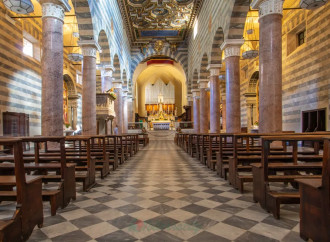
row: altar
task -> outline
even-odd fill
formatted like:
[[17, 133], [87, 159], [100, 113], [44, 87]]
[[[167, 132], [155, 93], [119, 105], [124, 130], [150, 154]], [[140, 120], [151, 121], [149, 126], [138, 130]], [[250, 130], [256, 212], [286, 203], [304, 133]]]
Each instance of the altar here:
[[162, 120], [160, 121], [151, 121], [152, 126], [154, 130], [169, 130], [170, 128], [171, 121], [170, 123], [170, 121]]

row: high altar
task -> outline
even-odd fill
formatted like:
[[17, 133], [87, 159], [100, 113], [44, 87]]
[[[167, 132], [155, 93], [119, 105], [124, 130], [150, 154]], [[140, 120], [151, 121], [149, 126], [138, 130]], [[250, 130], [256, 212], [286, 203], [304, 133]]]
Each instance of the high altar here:
[[171, 125], [175, 120], [175, 115], [176, 113], [174, 104], [164, 104], [163, 101], [163, 96], [160, 94], [158, 98], [158, 103], [156, 104], [146, 104], [146, 108], [148, 117], [148, 121], [150, 125], [150, 128], [152, 128], [155, 130], [169, 130], [172, 125]]

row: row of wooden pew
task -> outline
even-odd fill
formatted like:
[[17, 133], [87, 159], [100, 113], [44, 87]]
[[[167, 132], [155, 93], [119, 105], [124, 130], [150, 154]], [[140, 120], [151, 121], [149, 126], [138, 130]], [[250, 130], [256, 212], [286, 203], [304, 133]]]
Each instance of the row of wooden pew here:
[[[76, 183], [81, 183], [83, 192], [89, 191], [96, 183], [96, 177], [99, 172], [101, 179], [109, 175], [111, 170], [116, 170], [119, 165], [123, 163], [138, 152], [140, 140], [138, 134], [127, 134], [123, 135], [70, 136], [64, 137], [15, 137], [17, 138], [4, 137], [0, 137], [0, 202], [5, 201], [16, 201], [16, 210], [12, 218], [5, 220], [0, 220], [0, 241], [24, 241], [28, 239], [32, 232], [35, 226], [42, 227], [43, 223], [43, 201], [50, 201], [51, 215], [55, 215], [58, 208], [65, 208], [71, 201], [76, 199]], [[33, 149], [24, 151], [23, 147], [33, 147]]]
[[220, 177], [227, 180], [231, 185], [242, 193], [244, 192], [244, 184], [249, 183], [253, 184], [253, 200], [261, 205], [267, 211], [272, 213], [275, 218], [280, 219], [280, 204], [300, 204], [300, 235], [304, 240], [310, 238], [315, 241], [330, 241], [330, 132], [305, 133], [283, 132], [284, 133], [256, 134], [245, 133], [235, 134], [225, 133], [213, 134], [177, 133], [175, 139], [176, 144], [209, 168], [217, 172]]

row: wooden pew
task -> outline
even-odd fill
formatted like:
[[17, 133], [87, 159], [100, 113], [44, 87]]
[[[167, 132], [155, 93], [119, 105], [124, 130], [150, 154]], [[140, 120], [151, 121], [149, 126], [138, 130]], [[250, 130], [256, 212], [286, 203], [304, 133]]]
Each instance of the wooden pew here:
[[106, 135], [105, 138], [106, 145], [106, 149], [109, 154], [109, 164], [112, 165], [114, 171], [115, 170], [117, 169], [119, 165], [119, 161], [117, 143], [118, 138], [114, 135]]
[[[295, 188], [295, 180], [300, 178], [311, 179], [320, 178], [319, 174], [322, 168], [320, 160], [322, 160], [322, 156], [315, 154], [314, 156], [306, 155], [298, 156], [298, 142], [305, 141], [323, 143], [323, 136], [313, 135], [289, 135], [285, 136], [270, 136], [262, 137], [262, 159], [260, 164], [252, 164], [253, 174], [253, 199], [260, 204], [263, 208], [272, 213], [274, 217], [278, 219], [280, 216], [280, 205], [285, 204], [300, 203], [300, 197], [298, 192], [279, 192], [272, 190], [271, 185], [272, 182], [281, 182], [292, 183]], [[271, 151], [271, 144], [274, 142], [289, 142], [292, 146], [291, 156], [292, 158], [290, 163], [271, 163], [270, 157], [272, 156]], [[308, 173], [299, 173], [302, 171], [306, 172]]]
[[[0, 145], [4, 145], [12, 148], [14, 157], [15, 169], [15, 175], [4, 176], [0, 176], [0, 199], [2, 200], [3, 196], [6, 197], [8, 193], [16, 193], [16, 209], [11, 219], [6, 219], [0, 220], [0, 240], [5, 242], [18, 241], [25, 241], [28, 239], [36, 225], [40, 228], [43, 224], [43, 208], [41, 192], [42, 192], [42, 185], [41, 176], [26, 176], [24, 168], [22, 142], [20, 139], [10, 138], [0, 138]], [[5, 188], [11, 188], [16, 186], [16, 192]]]
[[77, 136], [66, 136], [66, 141], [67, 145], [71, 145], [71, 147], [76, 147], [75, 143], [79, 143], [79, 147], [86, 146], [86, 153], [82, 151], [79, 155], [79, 151], [72, 156], [66, 156], [67, 162], [71, 162], [76, 164], [76, 175], [75, 173], [76, 182], [82, 182], [83, 186], [83, 191], [89, 191], [95, 184], [96, 186], [95, 173], [95, 163], [96, 165], [95, 159], [91, 154], [91, 137], [89, 136], [84, 136], [81, 135]]
[[322, 166], [322, 179], [299, 179], [295, 180], [299, 183], [300, 197], [300, 236], [305, 240], [311, 239], [314, 241], [328, 241], [330, 237], [330, 168], [330, 135], [324, 139], [323, 161]]

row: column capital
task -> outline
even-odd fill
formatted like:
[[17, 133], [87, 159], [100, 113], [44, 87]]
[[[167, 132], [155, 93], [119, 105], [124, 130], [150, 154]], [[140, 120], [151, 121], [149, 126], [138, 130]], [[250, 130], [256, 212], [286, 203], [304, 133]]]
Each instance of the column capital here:
[[94, 40], [82, 40], [77, 42], [79, 43], [78, 44], [82, 50], [82, 51], [83, 56], [88, 56], [96, 58], [96, 55], [98, 51], [101, 52], [101, 48], [98, 43]]
[[226, 39], [222, 44], [220, 48], [224, 51], [225, 57], [225, 58], [235, 56], [240, 56], [240, 48], [244, 43], [244, 39]]
[[105, 65], [101, 67], [101, 76], [104, 77], [112, 77], [113, 71], [115, 71], [115, 68], [111, 65]]
[[200, 88], [208, 88], [208, 84], [209, 80], [205, 79], [206, 80], [202, 79], [198, 81], [199, 87]]
[[113, 80], [112, 85], [113, 83], [113, 88], [118, 89], [122, 89], [122, 84], [124, 83], [120, 80]]
[[209, 64], [207, 67], [207, 68], [210, 72], [210, 76], [219, 76], [222, 65], [223, 64]]
[[188, 103], [189, 101], [193, 101], [193, 94], [187, 94], [187, 99]]
[[65, 16], [64, 12], [68, 12], [71, 10], [71, 6], [69, 4], [67, 0], [39, 0], [39, 2], [42, 6], [42, 18], [49, 17], [56, 18], [63, 22], [64, 22], [64, 16]]
[[200, 90], [198, 89], [192, 89], [193, 98], [194, 98], [198, 99], [200, 96]]
[[127, 89], [123, 89], [123, 97], [127, 97], [128, 95], [128, 90]]
[[253, 0], [253, 1], [251, 4], [251, 8], [254, 9], [259, 9], [259, 19], [265, 16], [272, 14], [278, 14], [282, 15], [283, 13], [283, 4], [284, 0]]

